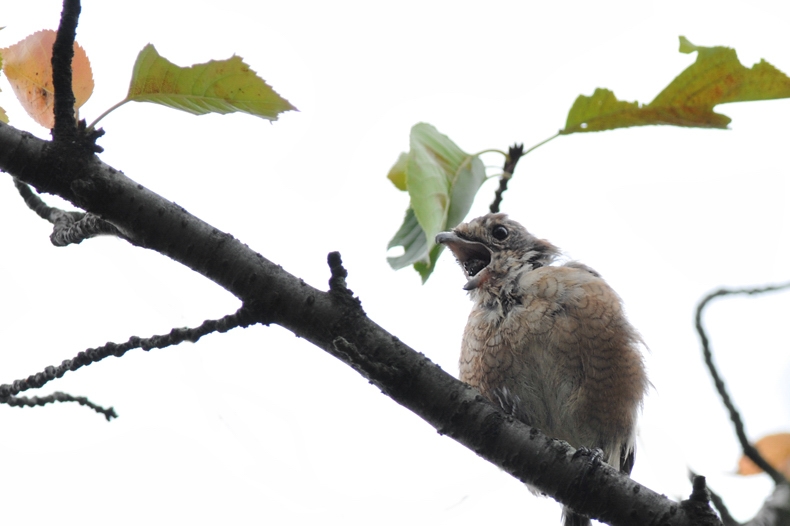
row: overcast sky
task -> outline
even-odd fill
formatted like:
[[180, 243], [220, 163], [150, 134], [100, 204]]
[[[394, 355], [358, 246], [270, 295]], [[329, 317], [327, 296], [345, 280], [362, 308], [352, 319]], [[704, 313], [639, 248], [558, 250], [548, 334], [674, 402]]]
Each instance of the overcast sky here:
[[[245, 115], [197, 117], [149, 104], [128, 104], [104, 119], [103, 160], [319, 288], [327, 288], [326, 253], [339, 249], [350, 275], [347, 281], [372, 319], [456, 375], [460, 338], [470, 307], [461, 270], [446, 254], [425, 287], [411, 269], [393, 272], [386, 262], [386, 245], [401, 223], [408, 202], [385, 178], [416, 122], [430, 122], [468, 152], [540, 142], [560, 129], [575, 97], [605, 86], [623, 100], [648, 102], [696, 57], [677, 53], [679, 34], [698, 45], [734, 47], [747, 67], [762, 58], [790, 72], [789, 9], [784, 2], [364, 2], [138, 1], [127, 3], [85, 0], [77, 36], [92, 62], [96, 88], [81, 114], [90, 121], [125, 96], [135, 55], [149, 42], [170, 61], [184, 66], [237, 54], [301, 111], [284, 114], [276, 124]], [[65, 391], [116, 409], [120, 417], [112, 422], [72, 403], [25, 410], [0, 406], [3, 436], [0, 518], [5, 522], [107, 524], [303, 524], [308, 523], [477, 525], [487, 521], [559, 525], [558, 504], [530, 495], [520, 483], [431, 428], [329, 355], [278, 327], [254, 327], [163, 350], [134, 352], [73, 372], [40, 391]], [[742, 479], [733, 474], [740, 451], [703, 365], [692, 321], [696, 301], [713, 288], [777, 282], [789, 279], [787, 153], [788, 100], [719, 106], [718, 111], [734, 118], [729, 131], [651, 127], [560, 137], [521, 160], [501, 210], [601, 273], [622, 296], [630, 318], [650, 347], [646, 360], [653, 386], [642, 415], [634, 479], [677, 500], [688, 496], [687, 467], [705, 475], [739, 519], [750, 518], [772, 486], [765, 476]], [[0, 190], [3, 223], [1, 384], [26, 376], [93, 346], [161, 333], [232, 313], [240, 303], [223, 289], [165, 257], [108, 237], [57, 250], [49, 244], [50, 226], [26, 209], [7, 175]], [[752, 438], [790, 428], [790, 354], [785, 336], [790, 295], [718, 301], [706, 315], [716, 357]], [[0, 10], [0, 47], [9, 45], [40, 29], [57, 27], [61, 3], [53, 0], [6, 0]], [[0, 100], [14, 126], [48, 137], [17, 105], [4, 78]], [[483, 187], [469, 218], [485, 213], [497, 185], [493, 180]], [[492, 175], [502, 159], [485, 156]]]

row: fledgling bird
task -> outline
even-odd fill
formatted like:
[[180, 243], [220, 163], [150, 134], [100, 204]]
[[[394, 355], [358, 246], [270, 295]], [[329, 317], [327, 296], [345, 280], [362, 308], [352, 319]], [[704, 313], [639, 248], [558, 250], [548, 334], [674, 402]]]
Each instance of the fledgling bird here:
[[[523, 422], [574, 446], [603, 450], [603, 460], [630, 475], [634, 462], [636, 420], [648, 383], [640, 350], [641, 338], [625, 317], [620, 298], [594, 270], [577, 262], [551, 266], [560, 254], [555, 246], [530, 234], [522, 225], [502, 214], [488, 214], [438, 235], [435, 241], [449, 247], [468, 276], [466, 286], [474, 304], [463, 335], [460, 362], [460, 379], [476, 388], [486, 397]], [[566, 508], [564, 512], [564, 526], [586, 526], [591, 520]]]

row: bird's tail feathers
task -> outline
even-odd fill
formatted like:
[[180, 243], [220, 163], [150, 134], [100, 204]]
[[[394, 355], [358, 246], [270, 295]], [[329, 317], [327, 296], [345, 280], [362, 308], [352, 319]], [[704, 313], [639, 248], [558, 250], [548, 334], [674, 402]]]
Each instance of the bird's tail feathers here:
[[571, 511], [569, 508], [565, 507], [563, 509], [563, 526], [591, 526], [591, 522], [589, 518]]

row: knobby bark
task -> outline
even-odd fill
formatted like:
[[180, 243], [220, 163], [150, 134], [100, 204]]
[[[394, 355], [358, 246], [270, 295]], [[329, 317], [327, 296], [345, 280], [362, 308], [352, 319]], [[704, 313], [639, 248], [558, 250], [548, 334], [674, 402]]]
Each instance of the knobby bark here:
[[115, 226], [124, 238], [135, 245], [161, 253], [207, 277], [239, 298], [263, 324], [275, 323], [318, 346], [358, 371], [395, 401], [419, 415], [441, 433], [451, 437], [509, 473], [579, 511], [615, 525], [699, 524], [699, 506], [673, 502], [584, 454], [578, 454], [565, 443], [553, 440], [500, 412], [474, 390], [449, 375], [423, 355], [410, 348], [367, 317], [353, 294], [345, 286], [345, 274], [338, 256], [331, 257], [332, 277], [329, 292], [314, 288], [231, 236], [196, 218], [181, 207], [126, 177], [85, 148], [53, 143], [0, 123], [0, 169], [43, 192], [56, 194]]
[[[65, 0], [53, 56], [56, 122], [53, 141], [45, 141], [0, 122], [0, 169], [40, 191], [57, 195], [112, 226], [101, 229], [140, 247], [156, 251], [207, 277], [242, 300], [245, 323], [278, 324], [326, 351], [353, 368], [397, 402], [417, 414], [443, 434], [449, 436], [512, 475], [578, 511], [614, 525], [720, 524], [709, 506], [703, 477], [697, 477], [690, 498], [678, 504], [640, 485], [586, 451], [579, 452], [507, 416], [467, 385], [457, 380], [369, 319], [346, 284], [347, 274], [338, 253], [329, 254], [329, 291], [322, 291], [308, 285], [234, 238], [189, 214], [186, 210], [135, 182], [95, 156], [103, 150], [94, 143], [103, 130], [85, 130], [84, 122], [76, 123], [72, 111], [74, 99], [71, 87], [71, 55], [80, 9], [80, 0]], [[40, 206], [35, 207], [38, 214], [50, 215]]]

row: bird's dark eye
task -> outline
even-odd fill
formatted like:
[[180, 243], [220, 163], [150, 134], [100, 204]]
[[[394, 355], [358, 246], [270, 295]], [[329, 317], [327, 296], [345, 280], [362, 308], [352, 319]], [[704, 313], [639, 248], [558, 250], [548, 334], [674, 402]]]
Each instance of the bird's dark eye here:
[[507, 229], [502, 225], [498, 225], [493, 228], [492, 233], [493, 237], [498, 240], [502, 241], [507, 237], [509, 233]]

